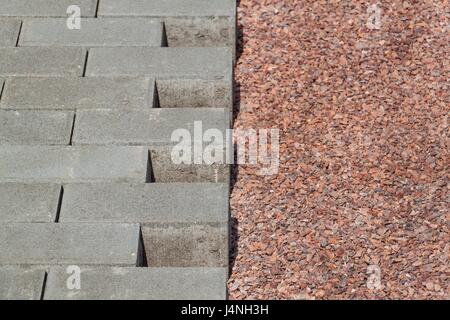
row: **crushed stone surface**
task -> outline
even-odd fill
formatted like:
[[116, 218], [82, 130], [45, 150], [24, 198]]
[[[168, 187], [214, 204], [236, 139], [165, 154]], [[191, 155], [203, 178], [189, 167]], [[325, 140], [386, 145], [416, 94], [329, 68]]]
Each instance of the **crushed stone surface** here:
[[231, 277], [229, 287], [230, 299], [450, 299], [449, 162], [448, 116], [450, 109], [450, 9], [448, 1], [379, 1], [380, 15], [368, 7], [378, 2], [360, 1], [240, 0], [238, 12], [240, 50], [236, 70], [235, 128], [248, 129], [278, 128], [280, 132], [280, 165], [277, 175], [263, 176], [258, 174], [259, 166], [241, 165], [236, 168], [231, 200], [233, 224]]

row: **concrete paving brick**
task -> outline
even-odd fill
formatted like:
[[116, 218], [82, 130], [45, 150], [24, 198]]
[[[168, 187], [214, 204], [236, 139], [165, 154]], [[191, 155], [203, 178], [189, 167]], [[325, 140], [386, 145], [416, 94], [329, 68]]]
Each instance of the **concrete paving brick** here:
[[86, 55], [85, 50], [78, 48], [50, 48], [28, 47], [21, 47], [17, 48], [0, 48], [0, 76], [8, 77], [11, 76], [82, 76], [84, 68]]
[[0, 183], [0, 222], [54, 222], [56, 218], [61, 190], [61, 186], [57, 184], [32, 184], [10, 183]]
[[7, 110], [0, 110], [0, 145], [69, 145], [71, 137], [74, 116], [74, 112], [48, 111], [37, 111], [23, 110], [19, 111]]
[[3, 18], [1, 19], [0, 20], [0, 47], [14, 47], [16, 46], [21, 26], [21, 20], [15, 19], [7, 19]]
[[236, 56], [236, 15], [231, 16], [217, 17], [168, 17], [164, 18], [164, 22], [166, 34], [167, 44], [170, 47], [229, 47], [233, 53], [233, 61]]
[[232, 109], [233, 104], [233, 90], [231, 82], [223, 80], [198, 80], [192, 79], [188, 80], [182, 79], [167, 79], [165, 80], [157, 80], [156, 83], [159, 101], [159, 107], [164, 108], [203, 107], [226, 108]]
[[44, 269], [33, 267], [2, 266], [0, 269], [0, 300], [40, 300], [42, 295], [46, 273]]
[[67, 8], [72, 5], [77, 5], [81, 8], [81, 17], [91, 17], [95, 16], [97, 5], [97, 0], [79, 0], [75, 1], [71, 0], [14, 0], [0, 0], [0, 16], [46, 17], [68, 17]]
[[81, 290], [68, 290], [66, 285], [67, 277], [66, 269], [59, 267], [52, 267], [50, 270], [45, 291], [44, 300], [166, 300], [224, 300], [227, 296], [226, 284], [227, 280], [227, 272], [225, 268], [123, 268], [115, 267], [103, 268], [85, 267], [81, 269]]
[[102, 183], [84, 184], [75, 183], [65, 185], [60, 217], [60, 222], [118, 222], [151, 223], [228, 223], [229, 218], [228, 209], [228, 185], [219, 183], [174, 183], [162, 184], [158, 183], [142, 184], [112, 183]]
[[103, 265], [126, 266], [135, 266], [142, 262], [142, 254], [140, 240], [140, 228], [138, 224], [89, 224], [83, 223], [79, 224], [73, 223], [69, 224], [55, 223], [8, 223], [0, 225], [0, 264], [7, 265], [18, 265], [22, 264], [33, 265]]
[[81, 30], [72, 30], [68, 29], [66, 23], [67, 19], [31, 19], [24, 21], [20, 39], [20, 46], [82, 46], [86, 47], [109, 46], [157, 46], [159, 47], [163, 45], [163, 26], [161, 21], [156, 20], [133, 18], [134, 19], [120, 18], [108, 18], [102, 19], [92, 18], [88, 18], [81, 20]]
[[149, 108], [153, 105], [154, 95], [154, 79], [148, 78], [125, 77], [111, 78], [98, 77], [88, 78], [41, 78], [37, 82], [35, 78], [23, 78], [20, 77], [11, 79], [6, 82], [2, 98], [0, 102], [0, 109], [59, 109], [64, 110], [87, 109], [138, 109]]
[[136, 0], [132, 1], [126, 0], [101, 0], [99, 6], [99, 16], [146, 16], [150, 17], [173, 16], [191, 16], [195, 17], [200, 16], [230, 16], [234, 14], [236, 6], [236, 0], [167, 0], [163, 1], [157, 0]]
[[183, 163], [179, 164], [172, 162], [172, 154], [173, 148], [169, 146], [150, 146], [151, 164], [152, 174], [155, 182], [165, 183], [182, 182], [211, 182], [216, 183], [218, 182], [230, 184], [230, 167], [227, 163], [203, 164], [185, 164]]
[[128, 222], [141, 224], [144, 244], [148, 266], [228, 266], [229, 204], [229, 188], [227, 184], [208, 183], [204, 184], [173, 183], [172, 184], [69, 184], [65, 186], [64, 198], [61, 210], [60, 221], [67, 223], [76, 222]]
[[140, 76], [153, 76], [159, 79], [164, 78], [184, 78], [207, 79], [230, 79], [232, 76], [232, 57], [230, 48], [167, 48], [135, 47], [125, 48], [92, 48], [89, 53], [89, 59], [87, 65], [86, 76], [115, 76], [119, 75]]
[[[178, 140], [172, 142], [172, 133], [178, 129], [184, 129], [189, 131], [192, 140], [202, 140], [204, 132], [209, 129], [218, 129], [224, 138], [229, 122], [229, 111], [224, 109], [216, 108], [202, 109], [194, 108], [172, 109], [162, 109], [157, 108], [149, 110], [130, 111], [116, 110], [82, 110], [77, 112], [77, 116], [74, 131], [73, 144], [91, 144], [106, 145], [110, 144], [119, 145], [159, 145], [176, 144]], [[194, 126], [196, 121], [200, 129], [199, 136], [196, 136]]]
[[90, 182], [103, 181], [128, 182], [146, 182], [148, 162], [148, 149], [141, 147], [112, 147], [86, 146], [82, 147], [42, 146], [0, 146], [0, 181], [5, 182]]
[[191, 266], [202, 267], [226, 267], [229, 263], [229, 228], [227, 224], [207, 223], [201, 224], [146, 224], [142, 225], [142, 231], [147, 263], [152, 267], [187, 267]]

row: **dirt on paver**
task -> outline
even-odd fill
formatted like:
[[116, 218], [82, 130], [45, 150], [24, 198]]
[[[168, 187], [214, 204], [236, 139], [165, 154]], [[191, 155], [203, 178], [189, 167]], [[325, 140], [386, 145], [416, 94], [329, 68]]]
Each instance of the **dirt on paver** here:
[[236, 69], [237, 94], [235, 128], [278, 128], [280, 132], [280, 166], [277, 175], [258, 176], [258, 166], [242, 165], [238, 168], [232, 194], [233, 235], [232, 274], [229, 283], [230, 299], [450, 299], [450, 281], [449, 255], [450, 251], [448, 197], [449, 164], [448, 114], [450, 110], [450, 9], [448, 1], [351, 1], [241, 0], [238, 9], [241, 51]]

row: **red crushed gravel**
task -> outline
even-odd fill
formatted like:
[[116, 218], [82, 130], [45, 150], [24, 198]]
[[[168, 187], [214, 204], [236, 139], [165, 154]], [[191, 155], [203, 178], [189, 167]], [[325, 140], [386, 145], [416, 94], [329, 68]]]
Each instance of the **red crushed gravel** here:
[[[235, 128], [280, 128], [280, 166], [278, 174], [271, 176], [257, 176], [257, 166], [240, 165], [231, 198], [234, 223], [232, 273], [229, 283], [230, 299], [450, 299], [450, 248], [448, 198], [449, 162], [448, 115], [450, 108], [449, 86], [450, 72], [450, 11], [448, 1], [380, 1], [381, 21], [379, 29], [369, 28], [367, 8], [376, 1], [353, 1], [241, 0], [238, 10], [242, 52], [236, 66], [237, 98]], [[380, 285], [373, 287], [373, 268], [380, 270]]]

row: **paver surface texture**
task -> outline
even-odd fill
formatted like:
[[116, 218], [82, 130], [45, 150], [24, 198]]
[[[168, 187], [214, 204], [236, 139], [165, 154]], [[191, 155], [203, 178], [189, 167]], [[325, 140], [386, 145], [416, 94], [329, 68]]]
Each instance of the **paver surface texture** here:
[[[230, 166], [216, 159], [194, 162], [195, 149], [204, 147], [204, 133], [208, 131], [223, 138], [231, 125], [233, 98], [233, 70], [236, 36], [236, 0], [79, 0], [0, 0], [0, 300], [92, 299], [96, 300], [169, 299], [227, 299], [227, 281], [229, 273], [229, 222]], [[183, 142], [184, 157], [180, 162], [180, 149], [173, 148]], [[224, 151], [223, 144], [216, 144], [217, 153]]]
[[[236, 72], [236, 128], [280, 128], [280, 166], [278, 174], [273, 176], [257, 176], [257, 167], [239, 166], [231, 198], [234, 236], [232, 257], [232, 273], [229, 287], [231, 299], [371, 299], [375, 298], [450, 299], [448, 208], [449, 148], [448, 134], [450, 50], [448, 1], [379, 1], [381, 23], [367, 20], [375, 13], [367, 9], [375, 1], [316, 1], [240, 0], [238, 9], [239, 49]], [[373, 281], [378, 269], [380, 282]]]

